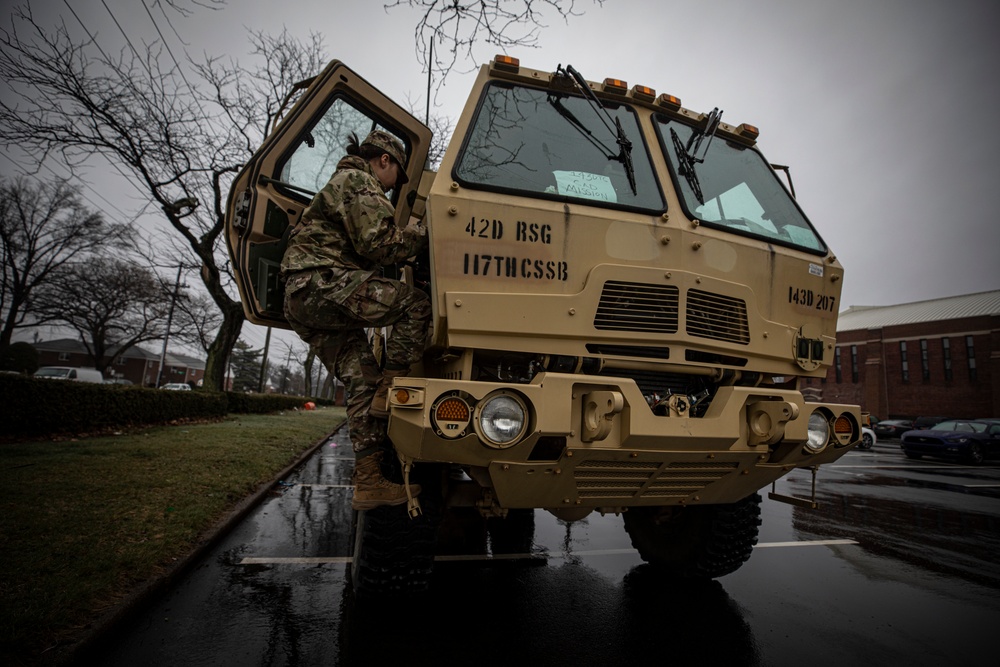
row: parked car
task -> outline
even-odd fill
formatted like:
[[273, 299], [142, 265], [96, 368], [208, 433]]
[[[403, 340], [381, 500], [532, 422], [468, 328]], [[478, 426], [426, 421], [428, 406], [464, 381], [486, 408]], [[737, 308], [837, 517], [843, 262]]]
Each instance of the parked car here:
[[921, 416], [914, 420], [913, 429], [919, 429], [917, 430], [929, 429], [942, 422], [949, 420], [953, 418], [942, 416]]
[[906, 431], [914, 429], [914, 422], [910, 420], [896, 419], [890, 419], [881, 421], [874, 425], [873, 430], [878, 437], [883, 438], [900, 438]]
[[39, 368], [34, 374], [34, 377], [49, 379], [72, 380], [86, 382], [103, 383], [104, 379], [101, 372], [93, 368], [83, 368], [56, 366], [47, 366]]
[[168, 383], [161, 386], [161, 389], [170, 390], [190, 391], [191, 387], [185, 383]]
[[938, 424], [931, 429], [908, 431], [902, 435], [901, 448], [908, 458], [917, 459], [928, 456], [963, 460], [978, 465], [987, 459], [1000, 458], [1000, 420], [948, 420]]
[[103, 384], [124, 386], [129, 386], [133, 385], [133, 382], [127, 379], [121, 378], [113, 378], [109, 379], [105, 379]]
[[861, 443], [857, 445], [857, 449], [866, 450], [872, 449], [878, 440], [874, 430], [863, 425], [862, 430], [862, 438]]

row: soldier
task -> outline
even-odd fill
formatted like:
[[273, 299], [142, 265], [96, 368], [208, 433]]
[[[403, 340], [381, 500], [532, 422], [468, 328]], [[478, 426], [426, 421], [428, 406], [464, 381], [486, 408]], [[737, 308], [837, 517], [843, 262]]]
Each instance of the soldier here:
[[[388, 392], [394, 377], [407, 375], [411, 364], [422, 358], [430, 315], [430, 301], [424, 293], [409, 285], [382, 277], [380, 268], [412, 257], [426, 247], [426, 228], [418, 222], [401, 229], [394, 224], [394, 209], [385, 193], [406, 182], [405, 151], [400, 141], [382, 130], [374, 130], [359, 145], [357, 135], [350, 134], [346, 156], [342, 158], [329, 182], [314, 198], [290, 236], [281, 266], [285, 287], [284, 314], [292, 328], [313, 349], [329, 371], [346, 385], [348, 425], [355, 455], [353, 509], [369, 509], [383, 505], [395, 505], [407, 502], [407, 488], [385, 479], [380, 466], [383, 445], [387, 442]], [[380, 371], [364, 329], [390, 326], [394, 327], [386, 345], [384, 371]], [[420, 492], [419, 485], [409, 485], [412, 496]]]

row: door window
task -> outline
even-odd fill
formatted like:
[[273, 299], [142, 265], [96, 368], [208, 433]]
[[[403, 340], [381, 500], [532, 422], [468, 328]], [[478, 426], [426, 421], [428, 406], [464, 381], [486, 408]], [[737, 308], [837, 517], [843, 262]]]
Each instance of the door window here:
[[343, 97], [335, 97], [327, 109], [294, 145], [292, 152], [278, 165], [280, 172], [279, 180], [308, 192], [315, 193], [324, 187], [333, 174], [340, 159], [346, 155], [349, 134], [355, 133], [361, 141], [373, 130], [380, 129], [398, 138], [409, 151], [406, 140], [396, 132], [382, 125]]

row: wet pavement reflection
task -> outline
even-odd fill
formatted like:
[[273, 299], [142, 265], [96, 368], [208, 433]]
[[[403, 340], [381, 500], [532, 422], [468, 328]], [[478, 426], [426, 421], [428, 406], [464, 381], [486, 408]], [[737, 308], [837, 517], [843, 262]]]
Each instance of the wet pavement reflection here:
[[[760, 543], [747, 565], [714, 583], [681, 584], [644, 565], [631, 547], [620, 516], [596, 514], [569, 524], [545, 512], [534, 512], [531, 539], [511, 560], [499, 558], [500, 546], [475, 517], [453, 515], [429, 595], [390, 604], [364, 605], [354, 599], [349, 582], [351, 548], [350, 448], [341, 432], [323, 446], [306, 465], [276, 487], [274, 493], [179, 585], [116, 633], [111, 643], [87, 658], [103, 665], [380, 665], [403, 664], [480, 665], [633, 665], [651, 661], [709, 665], [996, 664], [992, 636], [1000, 621], [998, 550], [1000, 539], [1000, 466], [965, 469], [944, 463], [906, 461], [896, 447], [879, 445], [869, 452], [853, 452], [820, 472], [817, 511], [806, 510], [764, 499]], [[778, 492], [808, 496], [811, 479], [807, 471], [797, 471], [778, 483]]]

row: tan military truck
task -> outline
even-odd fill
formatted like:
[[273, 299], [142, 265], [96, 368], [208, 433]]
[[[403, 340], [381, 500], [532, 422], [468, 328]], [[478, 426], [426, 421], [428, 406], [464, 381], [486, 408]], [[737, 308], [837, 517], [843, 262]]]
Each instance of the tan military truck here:
[[[591, 82], [570, 66], [546, 70], [525, 69], [516, 59], [500, 55], [481, 69], [437, 172], [424, 169], [432, 134], [426, 126], [337, 60], [301, 88], [304, 92], [234, 182], [228, 203], [227, 240], [246, 314], [253, 323], [284, 327], [279, 267], [285, 236], [343, 156], [347, 133], [381, 128], [399, 137], [407, 148], [409, 183], [393, 194], [398, 224], [421, 217], [429, 230], [429, 255], [399, 273], [428, 292], [433, 302], [432, 332], [422, 363], [393, 386], [388, 432], [398, 454], [400, 476], [420, 481], [426, 490], [407, 507], [381, 508], [359, 515], [354, 563], [355, 591], [366, 594], [426, 587], [434, 555], [436, 522], [448, 508], [475, 508], [488, 520], [495, 550], [541, 507], [570, 522], [596, 512], [623, 513], [624, 525], [642, 558], [682, 577], [719, 577], [745, 563], [757, 539], [762, 488], [796, 468], [814, 468], [839, 458], [861, 439], [859, 407], [805, 402], [795, 378], [822, 377], [833, 359], [843, 269], [756, 145], [759, 130], [748, 124], [728, 125], [718, 109], [703, 113], [685, 109], [678, 98], [614, 78]], [[778, 497], [808, 506], [810, 499]]]

